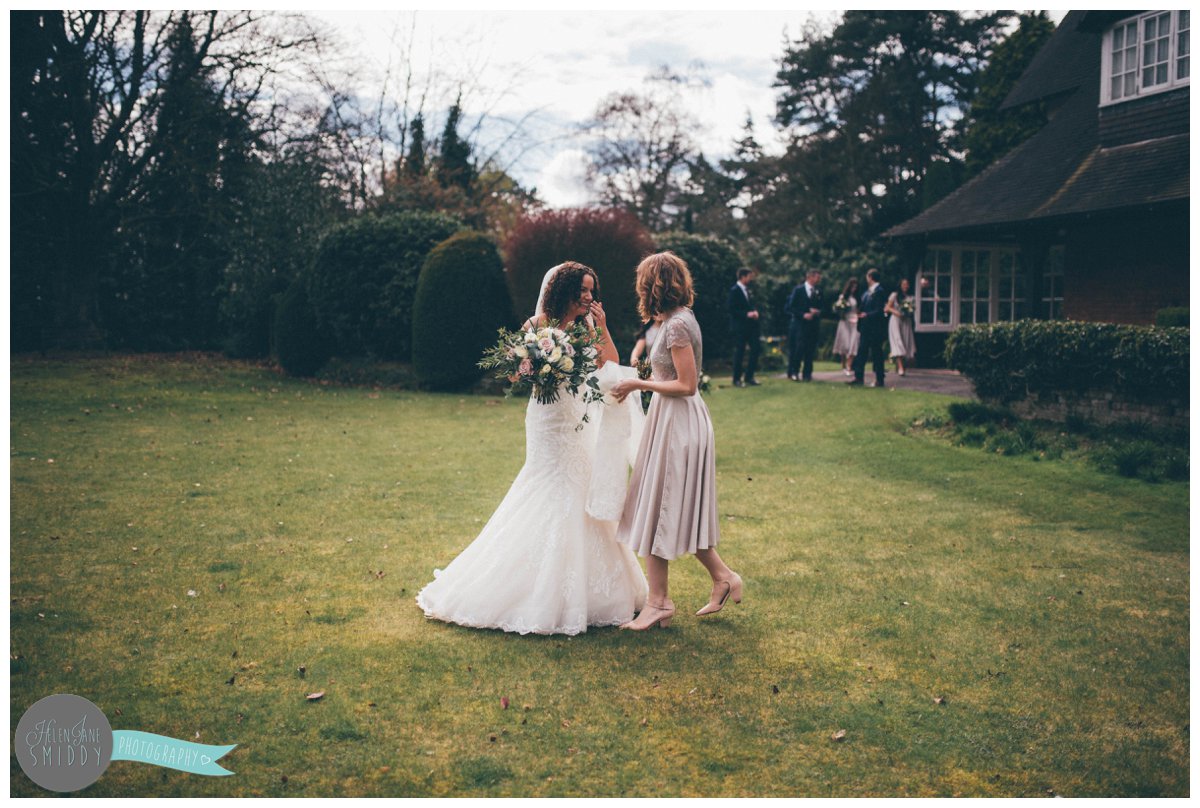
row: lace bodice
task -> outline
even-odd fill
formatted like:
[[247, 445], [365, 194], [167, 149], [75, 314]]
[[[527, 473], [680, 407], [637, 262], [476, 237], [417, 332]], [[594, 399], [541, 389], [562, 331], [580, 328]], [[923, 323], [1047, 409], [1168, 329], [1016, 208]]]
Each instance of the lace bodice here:
[[702, 366], [702, 342], [700, 328], [691, 309], [681, 307], [663, 323], [660, 333], [656, 337], [650, 355], [653, 380], [668, 381], [677, 379], [678, 375], [672, 359], [671, 348], [690, 345], [693, 351], [698, 374]]

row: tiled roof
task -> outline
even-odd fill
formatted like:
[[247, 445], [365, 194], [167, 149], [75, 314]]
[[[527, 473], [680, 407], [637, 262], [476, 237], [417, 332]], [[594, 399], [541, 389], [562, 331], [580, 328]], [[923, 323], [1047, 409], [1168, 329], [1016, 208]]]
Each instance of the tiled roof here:
[[1099, 62], [1101, 34], [1093, 32], [1083, 32], [1078, 29], [1088, 12], [1072, 11], [1065, 16], [1050, 39], [1037, 54], [1003, 103], [1001, 109], [1017, 106], [1079, 88], [1089, 82], [1099, 82]]
[[1071, 12], [1031, 65], [1005, 103], [1064, 94], [1045, 126], [1036, 134], [948, 196], [910, 220], [888, 230], [884, 236], [897, 237], [1018, 223], [1036, 219], [1189, 198], [1189, 135], [1159, 138], [1105, 149], [1099, 146], [1099, 102], [1100, 34], [1077, 30], [1084, 13]]

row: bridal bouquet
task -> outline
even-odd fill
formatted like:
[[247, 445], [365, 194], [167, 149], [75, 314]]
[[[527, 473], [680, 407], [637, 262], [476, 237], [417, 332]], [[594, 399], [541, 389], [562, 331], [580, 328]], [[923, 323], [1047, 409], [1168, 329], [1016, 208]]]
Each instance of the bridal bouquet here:
[[841, 314], [849, 310], [850, 306], [844, 295], [839, 295], [835, 302], [831, 305], [834, 312]]
[[903, 315], [910, 318], [913, 316], [914, 310], [914, 302], [912, 298], [905, 298], [900, 304], [900, 310]]
[[500, 329], [498, 344], [486, 350], [479, 364], [481, 368], [496, 370], [496, 379], [506, 379], [510, 384], [505, 396], [533, 394], [540, 404], [556, 403], [563, 386], [571, 396], [577, 396], [581, 387], [585, 387], [584, 403], [603, 400], [595, 377], [597, 350], [595, 346], [603, 337], [592, 333], [584, 324], [574, 324], [564, 329], [551, 320], [545, 327], [529, 332]]

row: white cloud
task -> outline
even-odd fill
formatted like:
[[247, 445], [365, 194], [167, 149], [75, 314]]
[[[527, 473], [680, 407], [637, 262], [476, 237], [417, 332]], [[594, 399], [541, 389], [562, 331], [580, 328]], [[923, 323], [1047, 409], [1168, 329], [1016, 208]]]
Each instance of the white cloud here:
[[538, 172], [535, 184], [540, 197], [552, 207], [572, 207], [583, 206], [589, 202], [590, 194], [585, 178], [587, 155], [583, 150], [576, 148], [569, 148], [557, 152]]

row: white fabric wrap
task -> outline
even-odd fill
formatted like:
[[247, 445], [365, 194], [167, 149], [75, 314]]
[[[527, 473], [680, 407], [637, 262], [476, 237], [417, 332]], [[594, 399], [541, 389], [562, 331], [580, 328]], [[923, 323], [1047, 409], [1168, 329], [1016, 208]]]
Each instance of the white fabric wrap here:
[[645, 420], [639, 391], [632, 392], [621, 403], [617, 403], [610, 393], [612, 387], [621, 379], [637, 377], [636, 369], [610, 361], [598, 370], [595, 377], [605, 398], [593, 420], [596, 441], [586, 510], [593, 518], [604, 521], [619, 521], [623, 509], [628, 483], [629, 470], [636, 458]]

